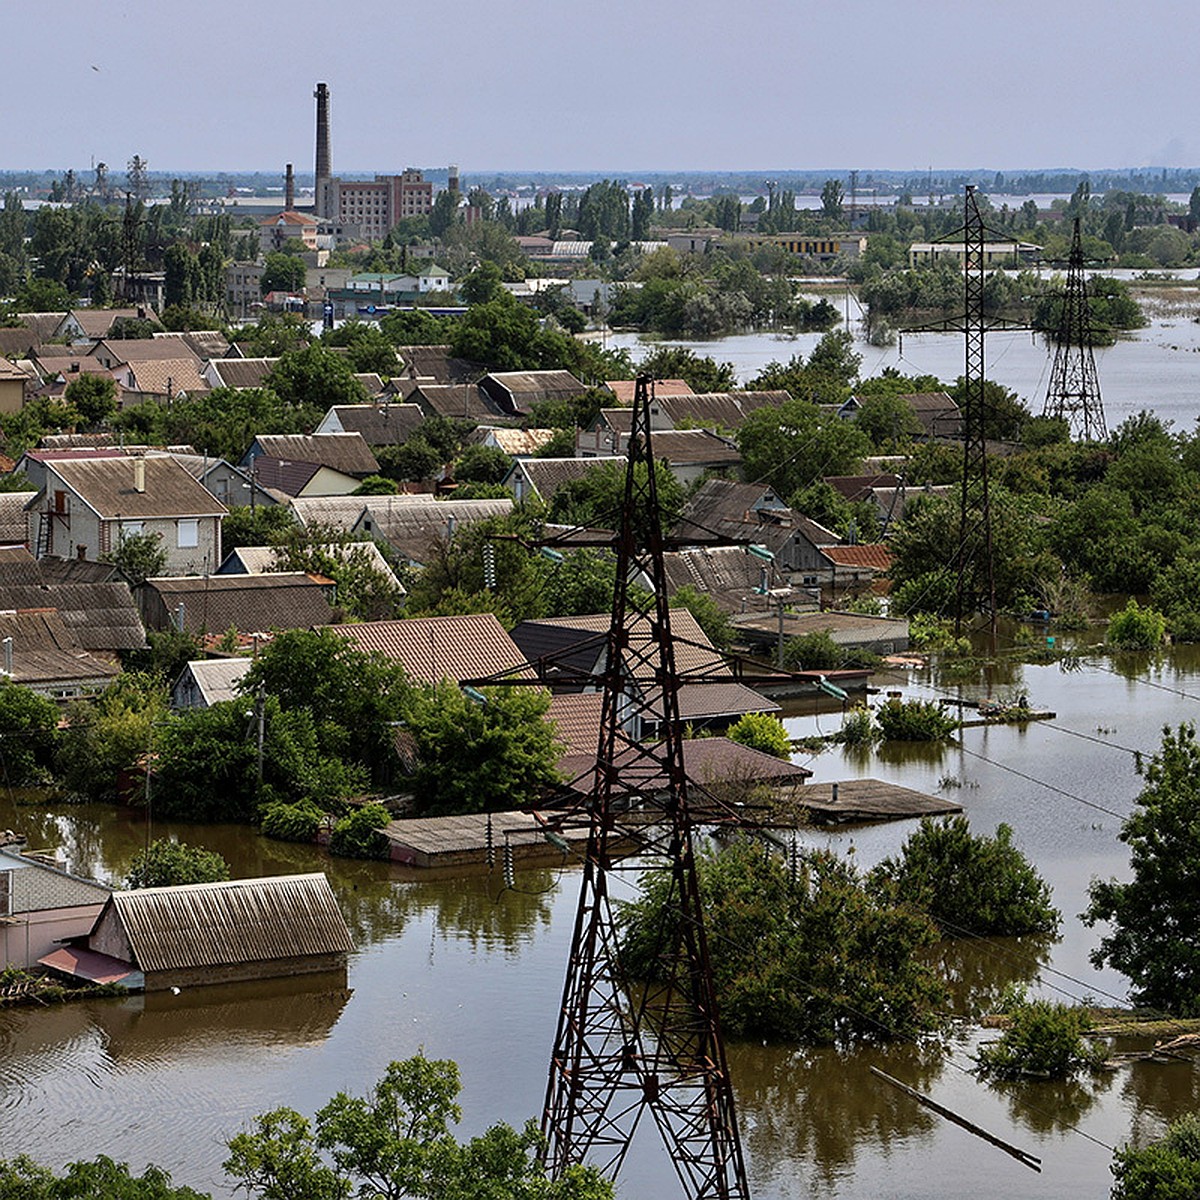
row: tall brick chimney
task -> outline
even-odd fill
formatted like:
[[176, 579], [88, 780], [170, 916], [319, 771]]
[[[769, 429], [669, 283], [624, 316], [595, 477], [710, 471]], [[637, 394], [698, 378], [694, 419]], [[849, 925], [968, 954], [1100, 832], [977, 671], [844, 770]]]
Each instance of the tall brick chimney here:
[[285, 177], [285, 211], [294, 211], [295, 205], [295, 183], [293, 165], [291, 162], [286, 164]]
[[329, 89], [324, 82], [317, 84], [314, 94], [316, 101], [316, 153], [315, 158], [316, 198], [315, 203], [316, 215], [322, 217], [331, 215], [326, 211], [326, 185], [332, 174], [331, 161], [329, 111]]

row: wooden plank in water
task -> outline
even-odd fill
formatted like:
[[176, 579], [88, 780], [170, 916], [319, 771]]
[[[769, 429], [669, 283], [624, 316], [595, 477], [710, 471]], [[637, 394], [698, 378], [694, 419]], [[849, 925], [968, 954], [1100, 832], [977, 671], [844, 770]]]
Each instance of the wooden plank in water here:
[[961, 804], [876, 779], [856, 779], [835, 783], [807, 784], [794, 790], [788, 798], [787, 806], [797, 809], [797, 816], [806, 815], [816, 823], [870, 822], [909, 819], [955, 814], [964, 811]]

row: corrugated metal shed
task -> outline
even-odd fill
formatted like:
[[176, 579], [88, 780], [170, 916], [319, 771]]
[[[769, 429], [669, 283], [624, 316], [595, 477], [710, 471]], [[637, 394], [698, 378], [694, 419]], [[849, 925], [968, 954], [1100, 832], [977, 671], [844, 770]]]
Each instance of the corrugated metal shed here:
[[348, 953], [354, 946], [325, 874], [315, 873], [115, 892], [97, 922], [98, 927], [111, 910], [127, 938], [137, 965], [145, 972], [215, 967], [305, 956]]

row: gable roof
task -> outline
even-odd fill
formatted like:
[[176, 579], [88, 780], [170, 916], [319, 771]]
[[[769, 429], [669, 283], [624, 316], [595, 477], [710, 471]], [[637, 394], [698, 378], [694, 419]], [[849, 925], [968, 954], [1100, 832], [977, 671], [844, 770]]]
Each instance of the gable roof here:
[[[184, 468], [169, 456], [148, 456], [144, 458], [120, 457], [97, 458], [86, 460], [57, 458], [46, 465], [103, 519], [120, 518], [124, 519], [217, 516], [225, 516], [228, 510]], [[134, 463], [143, 463], [145, 471], [145, 490], [139, 493], [134, 486]]]
[[553, 429], [523, 429], [508, 427], [480, 427], [475, 430], [471, 437], [471, 441], [482, 443], [490, 438], [498, 448], [511, 457], [532, 456], [539, 449], [551, 441], [558, 431]]
[[765, 563], [749, 554], [741, 546], [687, 549], [664, 553], [663, 562], [668, 590], [671, 595], [681, 588], [688, 587], [708, 595], [724, 612], [764, 611], [770, 606], [770, 598], [756, 591], [762, 580]]
[[41, 859], [26, 855], [15, 849], [0, 845], [0, 871], [11, 871], [9, 895], [12, 915], [102, 904], [111, 892], [110, 888], [98, 882], [71, 873]]
[[475, 383], [457, 384], [432, 384], [420, 383], [409, 395], [410, 401], [430, 410], [435, 415], [447, 418], [489, 422], [513, 417], [512, 413], [507, 412], [496, 404]]
[[217, 386], [224, 386], [234, 388], [256, 388], [262, 386], [267, 376], [279, 360], [275, 357], [247, 357], [245, 358], [224, 358], [209, 360], [208, 369], [217, 379]]
[[541, 370], [537, 371], [492, 372], [482, 378], [478, 386], [506, 411], [527, 412], [534, 403], [551, 399], [564, 399], [579, 395], [587, 390], [586, 386], [568, 370]]
[[356, 527], [367, 508], [366, 501], [373, 497], [351, 496], [295, 497], [288, 502], [288, 507], [300, 525], [305, 526], [316, 524], [347, 532]]
[[251, 659], [243, 657], [222, 658], [188, 661], [172, 687], [173, 694], [185, 677], [190, 676], [197, 691], [203, 699], [206, 706], [236, 698], [238, 694], [235, 686], [248, 671], [253, 664]]
[[266, 575], [219, 575], [151, 578], [145, 582], [141, 599], [147, 624], [161, 629], [176, 621], [179, 605], [183, 604], [183, 624], [185, 631], [195, 634], [203, 631], [222, 633], [232, 626], [244, 633], [260, 633], [329, 624], [335, 615], [327, 597], [333, 585], [328, 580], [301, 572], [283, 572]]
[[677, 427], [683, 424], [718, 427], [731, 430], [737, 430], [752, 412], [764, 407], [777, 407], [791, 399], [787, 391], [743, 391], [706, 393], [691, 395], [657, 397], [663, 410]]
[[0, 564], [0, 610], [33, 610], [52, 607], [58, 611], [67, 630], [85, 651], [107, 652], [140, 649], [147, 644], [141, 618], [128, 585], [122, 582], [56, 582], [44, 578], [36, 582], [10, 582], [8, 566]]
[[141, 360], [133, 365], [133, 390], [174, 398], [182, 392], [195, 393], [209, 390], [200, 370], [200, 365], [196, 359], [190, 357]]
[[822, 551], [827, 558], [838, 565], [859, 568], [869, 568], [879, 572], [885, 572], [891, 567], [892, 559], [889, 547], [883, 543], [825, 546]]
[[535, 679], [533, 671], [525, 665], [525, 657], [492, 612], [441, 617], [426, 617], [352, 624], [335, 628], [363, 650], [379, 653], [400, 662], [410, 677], [422, 683], [436, 683], [444, 679], [455, 682], [515, 670], [516, 677]]
[[354, 527], [355, 532], [361, 531], [386, 541], [400, 554], [411, 562], [420, 563], [427, 561], [431, 548], [448, 540], [459, 526], [496, 516], [504, 516], [512, 511], [513, 501], [506, 498], [471, 500], [435, 500], [427, 496], [370, 496], [361, 498], [366, 502], [362, 514]]
[[603, 465], [613, 463], [624, 466], [627, 461], [625, 455], [587, 458], [538, 458], [521, 460], [516, 463], [502, 482], [508, 487], [514, 474], [520, 473], [546, 504], [550, 502], [555, 492], [565, 484], [584, 478], [592, 471]]
[[822, 479], [848, 501], [853, 502], [872, 499], [872, 489], [879, 487], [892, 488], [899, 486], [900, 480], [896, 474], [884, 473], [837, 476], [827, 476]]
[[38, 493], [30, 491], [0, 493], [0, 545], [23, 545], [28, 538], [25, 507]]
[[[402, 593], [405, 589], [387, 561], [376, 542], [367, 540], [326, 544], [313, 548], [334, 558], [351, 559], [363, 563], [383, 575], [390, 585]], [[280, 546], [240, 546], [229, 552], [219, 569], [220, 574], [266, 574], [279, 573]]]
[[399, 347], [399, 353], [411, 378], [428, 379], [441, 384], [473, 382], [483, 374], [483, 368], [464, 359], [453, 357], [449, 345], [431, 344]]
[[18, 316], [27, 328], [35, 334], [36, 340], [46, 342], [56, 335], [59, 327], [68, 314], [64, 312], [30, 313], [19, 313]]
[[309, 434], [258, 434], [243, 461], [248, 463], [257, 449], [262, 456], [295, 462], [319, 464], [349, 475], [367, 475], [379, 472], [379, 463], [360, 433], [356, 432]]
[[115, 339], [101, 338], [88, 352], [89, 357], [99, 357], [102, 352], [122, 363], [132, 363], [171, 359], [189, 361], [195, 366], [199, 366], [199, 358], [190, 348], [183, 334], [169, 333], [147, 338]]
[[135, 963], [145, 972], [201, 967], [216, 967], [309, 955], [348, 953], [353, 947], [347, 928], [324, 873], [315, 873], [114, 892], [96, 924], [100, 924], [111, 909], [129, 940]]
[[60, 683], [104, 683], [120, 673], [119, 667], [92, 654], [83, 648], [57, 609], [48, 607], [0, 613], [0, 639], [11, 637], [13, 641], [13, 681], [24, 685], [45, 687]]
[[424, 415], [418, 404], [407, 403], [385, 404], [336, 405], [330, 408], [323, 423], [335, 419], [344, 432], [357, 432], [369, 446], [401, 445], [408, 441], [424, 419]]
[[652, 451], [656, 460], [666, 460], [670, 465], [709, 464], [724, 466], [735, 466], [741, 463], [741, 455], [734, 443], [705, 429], [654, 431], [651, 436]]
[[60, 327], [68, 315], [78, 324], [86, 337], [95, 339], [104, 338], [118, 319], [138, 319], [153, 318], [153, 314], [136, 308], [110, 309], [78, 308], [63, 316], [59, 323]]
[[[654, 383], [656, 399], [677, 395], [694, 395], [693, 389], [683, 379], [658, 379]], [[609, 380], [603, 385], [614, 395], [622, 406], [632, 406], [635, 398], [636, 380]]]

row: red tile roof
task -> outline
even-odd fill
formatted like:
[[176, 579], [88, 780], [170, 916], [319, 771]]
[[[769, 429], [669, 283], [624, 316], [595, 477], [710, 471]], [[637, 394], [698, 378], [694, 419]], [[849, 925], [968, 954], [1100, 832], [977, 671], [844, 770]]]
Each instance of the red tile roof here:
[[884, 543], [823, 547], [823, 554], [837, 565], [852, 567], [866, 567], [885, 572], [890, 568], [892, 560], [889, 548]]

